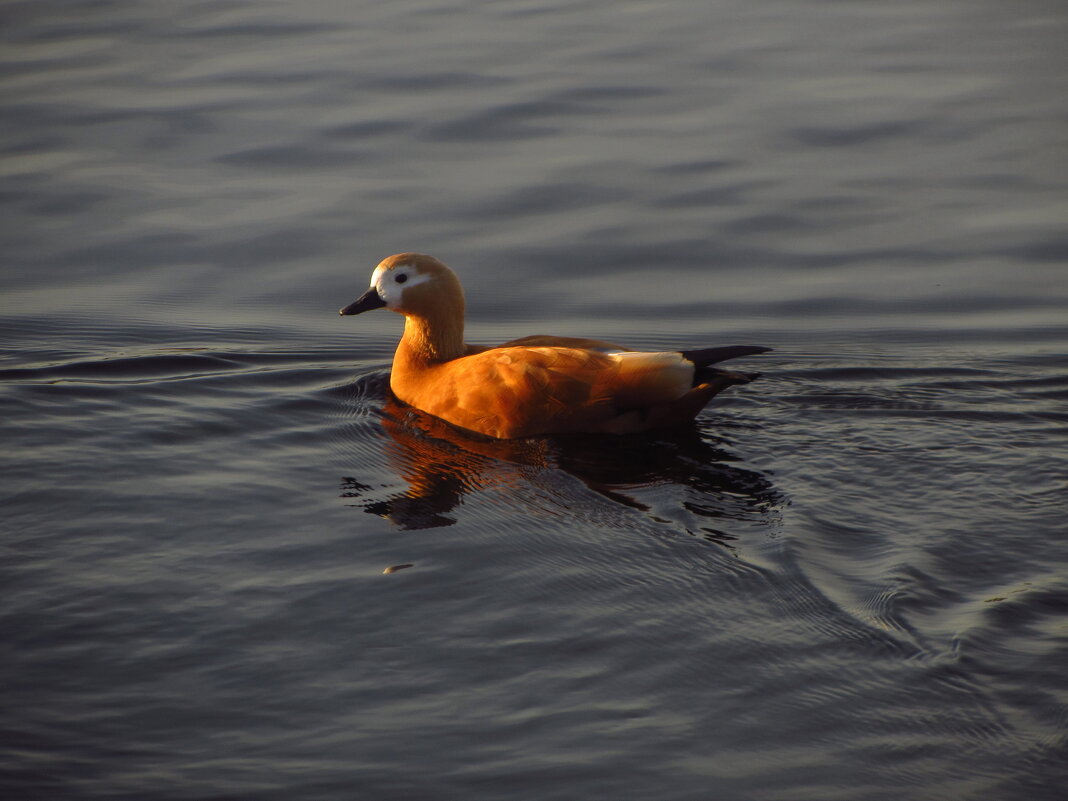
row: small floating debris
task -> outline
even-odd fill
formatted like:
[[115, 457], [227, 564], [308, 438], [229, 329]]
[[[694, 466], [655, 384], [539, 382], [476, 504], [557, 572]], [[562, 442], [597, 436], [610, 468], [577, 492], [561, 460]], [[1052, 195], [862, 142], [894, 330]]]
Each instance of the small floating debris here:
[[383, 570], [383, 574], [391, 574], [404, 569], [409, 568], [415, 566], [411, 563], [406, 563], [387, 567]]

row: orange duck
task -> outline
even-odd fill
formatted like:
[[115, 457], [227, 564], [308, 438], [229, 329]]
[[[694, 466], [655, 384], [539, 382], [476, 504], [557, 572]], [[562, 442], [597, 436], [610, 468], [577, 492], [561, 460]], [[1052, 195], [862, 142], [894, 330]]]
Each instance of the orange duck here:
[[426, 254], [402, 253], [385, 258], [373, 272], [369, 290], [339, 314], [352, 315], [383, 307], [405, 315], [405, 328], [393, 361], [389, 385], [399, 400], [466, 430], [501, 439], [579, 432], [630, 433], [689, 422], [718, 393], [730, 385], [747, 383], [759, 375], [725, 371], [711, 366], [727, 359], [766, 352], [771, 349], [757, 346], [731, 346], [676, 352], [638, 352], [607, 342], [571, 337], [529, 336], [492, 347], [464, 344], [465, 296], [457, 276], [442, 262]]

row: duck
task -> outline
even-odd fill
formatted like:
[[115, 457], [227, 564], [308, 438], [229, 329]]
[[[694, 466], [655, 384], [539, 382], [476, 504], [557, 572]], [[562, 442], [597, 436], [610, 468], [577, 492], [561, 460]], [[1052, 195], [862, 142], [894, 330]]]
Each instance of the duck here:
[[444, 262], [427, 254], [408, 252], [388, 256], [372, 271], [369, 290], [338, 312], [345, 317], [383, 308], [405, 316], [404, 330], [392, 363], [389, 386], [397, 400], [464, 430], [495, 439], [514, 439], [576, 433], [628, 434], [690, 423], [717, 393], [731, 386], [749, 383], [761, 374], [729, 371], [712, 366], [727, 359], [769, 352], [771, 347], [737, 345], [664, 352], [644, 352], [595, 339], [546, 335], [525, 336], [493, 347], [464, 343], [465, 297], [459, 278]]

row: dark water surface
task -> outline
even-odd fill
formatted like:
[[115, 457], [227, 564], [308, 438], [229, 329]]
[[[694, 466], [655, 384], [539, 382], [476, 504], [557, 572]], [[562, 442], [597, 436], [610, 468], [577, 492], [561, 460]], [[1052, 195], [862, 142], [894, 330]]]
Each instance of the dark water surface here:
[[[4, 799], [1062, 799], [1068, 775], [1068, 232], [1068, 12], [1057, 2], [543, 2], [125, 2], [0, 3], [3, 303], [0, 319], [0, 416], [3, 433], [0, 794]], [[475, 442], [387, 400], [385, 377], [401, 321], [385, 312], [340, 320], [335, 310], [361, 293], [377, 260], [401, 250], [431, 251], [455, 267], [468, 287], [470, 341], [493, 342], [533, 333], [598, 336], [649, 349], [753, 342], [776, 350], [738, 365], [765, 375], [724, 395], [689, 428], [640, 437]]]

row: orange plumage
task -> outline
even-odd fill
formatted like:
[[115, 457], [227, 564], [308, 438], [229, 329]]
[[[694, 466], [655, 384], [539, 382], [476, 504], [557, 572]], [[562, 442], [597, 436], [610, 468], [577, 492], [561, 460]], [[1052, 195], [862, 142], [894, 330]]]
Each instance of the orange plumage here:
[[501, 439], [574, 432], [628, 433], [691, 421], [715, 394], [728, 386], [749, 381], [756, 376], [726, 371], [708, 366], [723, 359], [769, 351], [768, 347], [736, 346], [681, 352], [644, 353], [596, 340], [546, 336], [525, 337], [493, 348], [467, 345], [462, 341], [465, 306], [462, 288], [454, 273], [440, 261], [424, 254], [402, 253], [383, 260], [373, 273], [370, 290], [339, 313], [348, 316], [384, 306], [405, 316], [405, 330], [394, 357], [389, 386], [399, 400], [465, 429]]

